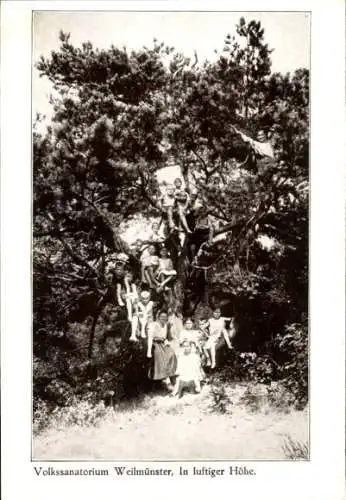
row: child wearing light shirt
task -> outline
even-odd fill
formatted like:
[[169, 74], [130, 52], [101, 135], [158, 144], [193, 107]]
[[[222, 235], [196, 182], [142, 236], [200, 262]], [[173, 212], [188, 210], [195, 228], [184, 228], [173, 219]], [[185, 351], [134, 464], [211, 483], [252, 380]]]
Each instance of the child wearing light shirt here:
[[151, 295], [149, 291], [142, 291], [140, 295], [140, 299], [136, 304], [135, 310], [132, 317], [130, 341], [137, 341], [137, 330], [140, 325], [140, 335], [142, 338], [146, 338], [146, 331], [148, 326], [153, 320], [153, 313], [154, 303], [151, 299]]
[[171, 231], [177, 228], [174, 222], [173, 217], [173, 211], [175, 203], [174, 188], [171, 184], [170, 185], [166, 186], [165, 194], [164, 192], [159, 199], [159, 205], [163, 211], [167, 214], [169, 230]]
[[168, 250], [164, 246], [160, 251], [160, 255], [158, 268], [157, 273], [157, 277], [160, 282], [160, 284], [157, 290], [158, 292], [164, 289], [166, 285], [176, 277], [177, 273], [173, 267], [173, 263], [171, 259], [168, 255]]
[[210, 356], [211, 368], [215, 368], [216, 364], [216, 346], [219, 339], [223, 337], [229, 349], [232, 349], [230, 338], [225, 326], [225, 321], [231, 321], [231, 318], [222, 317], [220, 308], [218, 307], [214, 309], [212, 318], [209, 319], [209, 337], [205, 345], [206, 350], [209, 352]]
[[176, 178], [174, 181], [175, 190], [174, 188], [174, 196], [178, 214], [181, 225], [183, 229], [186, 233], [192, 233], [187, 223], [186, 216], [186, 212], [187, 214], [190, 204], [190, 199], [189, 195], [186, 190], [182, 186], [182, 181], [180, 178]]

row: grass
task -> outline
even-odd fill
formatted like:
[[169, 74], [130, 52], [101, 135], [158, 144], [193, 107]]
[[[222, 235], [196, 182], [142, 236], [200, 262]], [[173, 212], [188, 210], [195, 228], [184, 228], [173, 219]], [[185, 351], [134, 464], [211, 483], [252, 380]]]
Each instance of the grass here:
[[303, 441], [292, 438], [290, 435], [286, 435], [283, 443], [282, 448], [286, 458], [289, 460], [309, 460], [309, 447], [307, 441]]
[[256, 405], [256, 409], [251, 408], [244, 399], [249, 384], [227, 384], [220, 390], [211, 384], [203, 387], [200, 395], [186, 393], [180, 400], [163, 393], [148, 394], [136, 403], [126, 403], [111, 407], [83, 405], [76, 405], [55, 413], [47, 426], [36, 433], [33, 445], [33, 458], [45, 460], [64, 459], [80, 459], [177, 460], [191, 459], [200, 460], [234, 460], [238, 459], [281, 460], [296, 460], [305, 459], [308, 454], [307, 443], [307, 413], [291, 410], [280, 411], [262, 398]]

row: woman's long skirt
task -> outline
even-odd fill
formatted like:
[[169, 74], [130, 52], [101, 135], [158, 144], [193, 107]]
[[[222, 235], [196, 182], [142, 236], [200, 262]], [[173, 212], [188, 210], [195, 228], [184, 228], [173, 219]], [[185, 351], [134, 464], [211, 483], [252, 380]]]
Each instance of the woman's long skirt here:
[[153, 345], [152, 363], [149, 369], [148, 377], [152, 380], [162, 380], [172, 376], [176, 375], [177, 365], [177, 358], [173, 350], [170, 345], [166, 345], [162, 342], [163, 343], [154, 342]]

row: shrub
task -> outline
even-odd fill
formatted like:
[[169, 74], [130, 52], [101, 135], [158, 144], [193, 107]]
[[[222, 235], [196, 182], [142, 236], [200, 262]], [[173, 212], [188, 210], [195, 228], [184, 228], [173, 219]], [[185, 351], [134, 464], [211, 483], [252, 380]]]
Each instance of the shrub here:
[[286, 458], [290, 460], [309, 460], [309, 448], [307, 443], [299, 440], [293, 439], [290, 435], [286, 435], [282, 447]]
[[309, 360], [308, 351], [308, 330], [307, 326], [296, 324], [291, 324], [286, 327], [284, 333], [277, 335], [274, 341], [274, 346], [277, 350], [278, 354], [281, 358], [281, 362], [279, 366], [279, 378], [286, 389], [293, 395], [294, 401], [294, 406], [298, 409], [303, 409], [306, 405], [308, 401], [308, 364]]
[[53, 409], [44, 402], [42, 401], [38, 403], [34, 412], [33, 421], [33, 434], [36, 435], [42, 432], [48, 427], [54, 428], [54, 430], [64, 429], [71, 426], [95, 426], [108, 415], [111, 415], [113, 410], [106, 407], [103, 401], [93, 404], [86, 400], [80, 400], [73, 398], [67, 407], [56, 407]]
[[215, 376], [212, 381], [210, 385], [210, 392], [211, 400], [209, 405], [209, 409], [213, 412], [221, 414], [231, 413], [231, 407], [233, 403], [231, 399], [227, 393], [222, 378]]
[[234, 350], [222, 366], [219, 375], [224, 382], [231, 381], [245, 381], [268, 385], [268, 398], [271, 404], [278, 408], [280, 407], [293, 406], [299, 410], [304, 408], [308, 401], [308, 331], [306, 326], [297, 324], [291, 324], [286, 326], [283, 333], [277, 335], [265, 347], [267, 353], [263, 354], [252, 352], [239, 352]]

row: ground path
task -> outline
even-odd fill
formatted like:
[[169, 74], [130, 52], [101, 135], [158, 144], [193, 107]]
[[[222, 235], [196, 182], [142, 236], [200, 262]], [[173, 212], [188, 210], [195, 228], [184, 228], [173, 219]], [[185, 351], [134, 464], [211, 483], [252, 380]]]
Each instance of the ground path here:
[[34, 439], [33, 458], [45, 460], [71, 459], [152, 460], [183, 460], [192, 459], [249, 460], [253, 459], [268, 460], [281, 460], [286, 458], [283, 446], [287, 434], [296, 441], [308, 443], [308, 416], [306, 411], [301, 412], [291, 411], [284, 413], [265, 406], [255, 412], [250, 411], [248, 407], [236, 402], [244, 391], [244, 386], [229, 386], [226, 391], [233, 403], [226, 414], [217, 414], [212, 409], [213, 400], [211, 387], [206, 385], [200, 395], [186, 394], [179, 400], [165, 394], [148, 395], [138, 404], [111, 412], [93, 427], [69, 426], [61, 429], [49, 428]]

